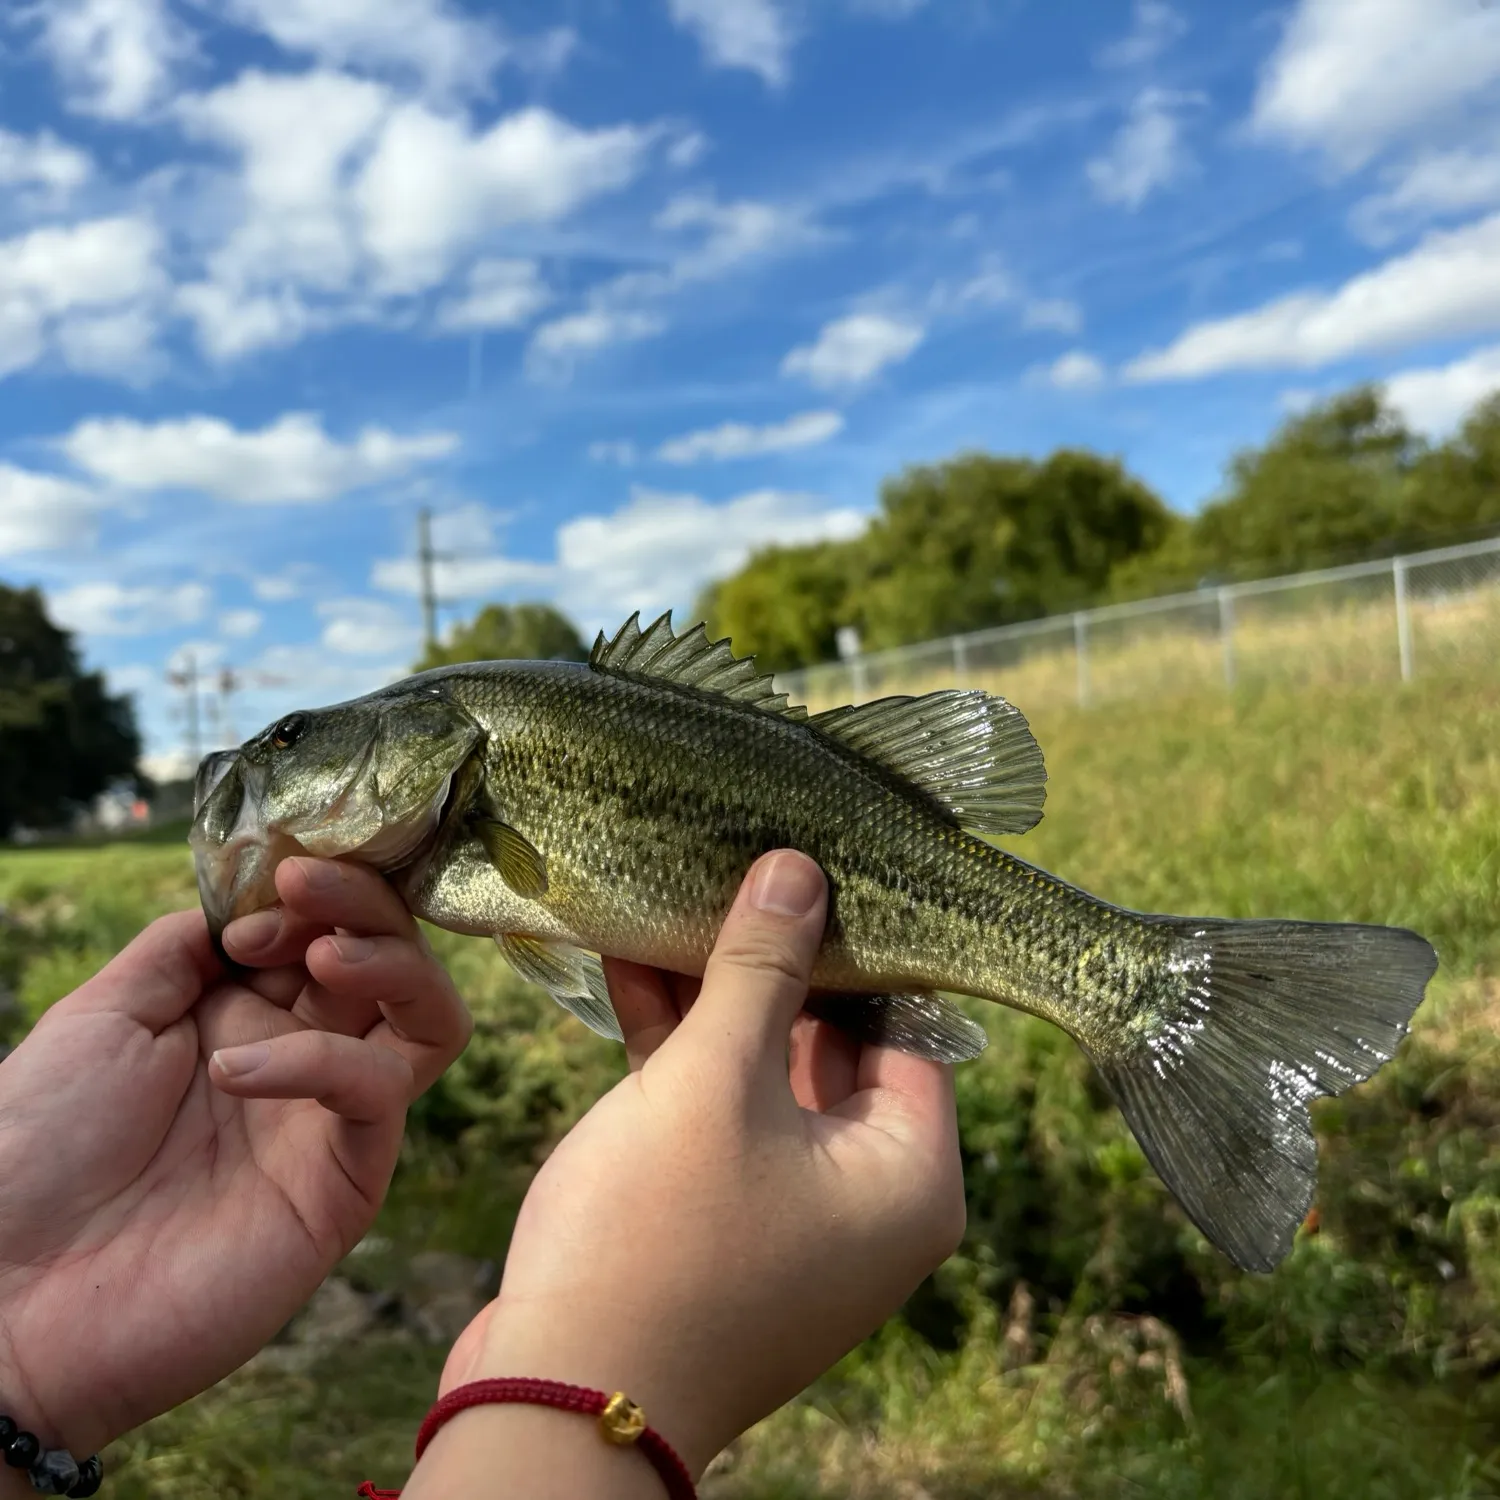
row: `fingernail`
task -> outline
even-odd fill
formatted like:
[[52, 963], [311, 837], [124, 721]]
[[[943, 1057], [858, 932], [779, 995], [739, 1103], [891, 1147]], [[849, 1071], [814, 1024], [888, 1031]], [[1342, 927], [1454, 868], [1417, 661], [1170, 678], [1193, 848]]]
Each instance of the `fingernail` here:
[[335, 862], [310, 858], [297, 858], [296, 862], [302, 872], [309, 889], [324, 891], [328, 890], [339, 884], [343, 878], [343, 872]]
[[791, 852], [783, 852], [763, 861], [757, 868], [750, 893], [751, 904], [759, 910], [795, 917], [805, 916], [817, 902], [824, 881], [819, 868], [806, 858]]
[[218, 1063], [220, 1071], [227, 1076], [236, 1077], [244, 1076], [260, 1068], [270, 1057], [270, 1049], [267, 1043], [261, 1042], [216, 1050], [211, 1057]]
[[279, 910], [269, 909], [234, 920], [226, 927], [223, 936], [226, 947], [231, 947], [241, 954], [248, 955], [261, 951], [271, 946], [281, 931], [282, 917]]
[[362, 937], [340, 935], [331, 939], [341, 961], [348, 964], [357, 964], [367, 960], [375, 953], [375, 945], [372, 940]]

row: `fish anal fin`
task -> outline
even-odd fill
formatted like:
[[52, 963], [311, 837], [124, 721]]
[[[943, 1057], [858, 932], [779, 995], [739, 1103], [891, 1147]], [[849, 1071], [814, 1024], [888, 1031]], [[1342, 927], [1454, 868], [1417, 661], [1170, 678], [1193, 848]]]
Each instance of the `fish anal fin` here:
[[989, 1042], [984, 1029], [947, 1000], [933, 994], [917, 993], [873, 994], [822, 992], [809, 995], [803, 1007], [808, 1013], [835, 1026], [865, 1044], [886, 1046], [929, 1060], [952, 1063], [975, 1059]]
[[930, 795], [963, 827], [986, 833], [1023, 833], [1042, 818], [1047, 778], [1043, 754], [1022, 713], [1005, 699], [977, 690], [942, 690], [918, 697], [889, 697], [856, 706], [835, 708], [813, 716], [808, 723], [858, 754], [876, 762]]
[[475, 819], [475, 831], [492, 863], [511, 890], [525, 899], [538, 899], [546, 893], [549, 884], [545, 859], [527, 839], [508, 824], [487, 816], [481, 816]]
[[642, 631], [637, 612], [609, 640], [600, 632], [590, 654], [589, 665], [595, 672], [639, 680], [652, 680], [714, 694], [789, 719], [806, 719], [806, 708], [790, 704], [786, 694], [776, 692], [773, 675], [759, 672], [753, 657], [735, 657], [728, 640], [711, 641], [702, 622], [678, 635], [674, 634], [669, 611]]
[[494, 938], [502, 954], [521, 977], [547, 990], [554, 1000], [597, 1034], [614, 1041], [623, 1041], [623, 1035], [614, 1011], [600, 960], [597, 956], [569, 943], [501, 933]]

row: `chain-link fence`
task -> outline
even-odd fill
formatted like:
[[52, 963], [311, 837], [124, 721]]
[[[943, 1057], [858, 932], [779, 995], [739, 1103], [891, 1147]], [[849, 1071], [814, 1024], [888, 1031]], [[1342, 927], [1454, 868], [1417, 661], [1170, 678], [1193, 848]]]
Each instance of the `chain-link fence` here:
[[1407, 680], [1424, 672], [1493, 670], [1500, 641], [1500, 543], [1500, 538], [1385, 560], [1114, 605], [867, 654], [778, 675], [777, 686], [813, 709], [947, 686], [985, 687], [1029, 708], [1064, 702], [1087, 706], [1133, 696], [1201, 692], [1264, 679], [1302, 683]]

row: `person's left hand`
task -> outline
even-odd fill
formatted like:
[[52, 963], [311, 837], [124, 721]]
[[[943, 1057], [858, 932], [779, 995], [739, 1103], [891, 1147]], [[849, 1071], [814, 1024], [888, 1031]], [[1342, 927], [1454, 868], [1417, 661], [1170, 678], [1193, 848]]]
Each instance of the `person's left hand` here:
[[223, 934], [229, 956], [255, 969], [230, 976], [216, 958], [201, 911], [178, 912], [154, 923], [92, 979], [52, 1007], [0, 1067], [0, 1411], [79, 1458], [226, 1376], [272, 1338], [368, 1229], [385, 1195], [396, 1162], [407, 1106], [461, 1053], [473, 1028], [468, 1012], [398, 896], [377, 874], [350, 864], [294, 858], [276, 872], [281, 909], [242, 918]]

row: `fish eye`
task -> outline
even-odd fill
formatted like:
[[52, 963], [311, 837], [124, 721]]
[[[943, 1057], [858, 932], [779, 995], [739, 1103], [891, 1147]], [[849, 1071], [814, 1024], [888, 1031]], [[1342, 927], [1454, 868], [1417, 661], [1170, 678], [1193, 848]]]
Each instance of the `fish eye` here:
[[295, 713], [278, 722], [270, 732], [270, 743], [276, 750], [284, 750], [290, 747], [304, 732], [309, 722], [309, 716], [304, 713]]

